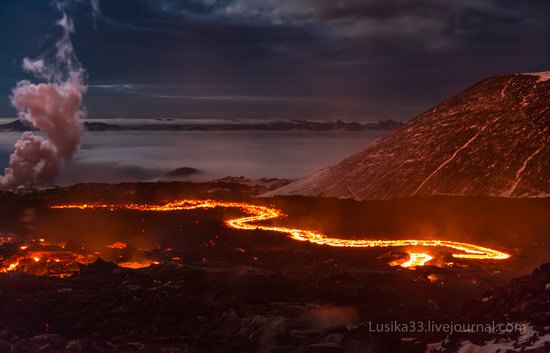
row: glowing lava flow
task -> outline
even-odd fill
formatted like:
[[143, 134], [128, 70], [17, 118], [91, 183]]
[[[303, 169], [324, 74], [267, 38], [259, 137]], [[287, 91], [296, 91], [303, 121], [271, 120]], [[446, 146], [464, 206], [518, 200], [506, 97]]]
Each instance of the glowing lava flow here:
[[[453, 257], [462, 259], [499, 260], [508, 259], [510, 255], [499, 251], [471, 244], [444, 240], [384, 240], [350, 239], [335, 238], [315, 231], [262, 225], [257, 222], [275, 219], [285, 215], [279, 210], [274, 208], [241, 202], [228, 202], [208, 200], [179, 200], [162, 205], [135, 204], [121, 205], [75, 204], [52, 206], [58, 209], [107, 209], [112, 211], [121, 210], [156, 211], [160, 212], [218, 208], [233, 208], [238, 209], [245, 213], [247, 217], [234, 218], [226, 221], [226, 225], [232, 228], [242, 230], [260, 230], [276, 232], [286, 234], [294, 240], [310, 242], [316, 244], [337, 247], [445, 247], [460, 251], [460, 253], [452, 253]], [[400, 265], [404, 267], [421, 266], [430, 261], [433, 257], [424, 253], [411, 253], [409, 260]]]

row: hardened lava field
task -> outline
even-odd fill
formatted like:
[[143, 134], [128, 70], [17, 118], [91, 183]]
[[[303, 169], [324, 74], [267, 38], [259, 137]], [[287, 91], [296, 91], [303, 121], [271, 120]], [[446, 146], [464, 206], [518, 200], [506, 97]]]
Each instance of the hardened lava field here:
[[[376, 335], [365, 330], [365, 321], [412, 320], [458, 320], [465, 311], [472, 316], [468, 301], [504, 286], [511, 276], [528, 273], [543, 262], [545, 247], [542, 234], [548, 226], [540, 216], [548, 207], [543, 201], [497, 201], [489, 199], [420, 198], [387, 202], [360, 202], [330, 199], [298, 198], [255, 199], [252, 195], [262, 191], [231, 183], [204, 184], [164, 183], [156, 184], [86, 185], [21, 194], [4, 194], [2, 218], [3, 243], [0, 247], [4, 274], [0, 274], [0, 316], [7, 319], [0, 324], [9, 344], [23, 352], [46, 346], [46, 352], [255, 352], [261, 350], [288, 352], [345, 352], [355, 345], [377, 347], [377, 352], [411, 352], [415, 345], [404, 334]], [[417, 335], [413, 340], [424, 343], [445, 338], [439, 334]], [[476, 217], [485, 209], [493, 210], [486, 218]], [[507, 231], [509, 241], [498, 237]]]

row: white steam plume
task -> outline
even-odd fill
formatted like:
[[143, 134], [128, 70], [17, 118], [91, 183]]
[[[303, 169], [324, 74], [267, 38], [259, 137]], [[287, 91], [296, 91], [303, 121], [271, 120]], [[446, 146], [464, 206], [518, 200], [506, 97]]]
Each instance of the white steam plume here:
[[[82, 119], [85, 114], [82, 104], [83, 95], [87, 89], [84, 80], [85, 73], [74, 52], [70, 36], [74, 31], [73, 23], [64, 11], [63, 16], [57, 23], [63, 31], [62, 37], [56, 44], [55, 58], [51, 63], [44, 59], [32, 60], [26, 57], [21, 64], [24, 70], [47, 82], [35, 84], [25, 80], [18, 83], [12, 92], [11, 101], [18, 112], [19, 118], [47, 135], [36, 135], [31, 132], [24, 132], [21, 137], [15, 144], [15, 151], [11, 154], [9, 164], [0, 178], [0, 189], [10, 189], [51, 183], [56, 179], [65, 163], [69, 162], [80, 147], [83, 132]], [[98, 0], [91, 0], [94, 13], [99, 10]], [[58, 3], [59, 9], [63, 9], [67, 3]]]

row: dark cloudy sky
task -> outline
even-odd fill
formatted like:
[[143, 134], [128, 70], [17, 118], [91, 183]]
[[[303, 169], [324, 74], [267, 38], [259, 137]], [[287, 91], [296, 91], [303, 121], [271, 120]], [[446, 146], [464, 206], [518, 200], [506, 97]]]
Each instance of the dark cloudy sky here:
[[[486, 77], [500, 73], [550, 70], [550, 0], [207, 0], [103, 0], [101, 13], [94, 31], [90, 9], [83, 3], [72, 10], [77, 32], [74, 37], [76, 52], [88, 71], [90, 88], [86, 98], [90, 117], [270, 117], [388, 119], [407, 120], [438, 102]], [[36, 57], [53, 45], [60, 32], [53, 24], [59, 16], [52, 2], [45, 0], [3, 0], [0, 15], [0, 116], [14, 116], [8, 97], [17, 80], [25, 78], [19, 63], [25, 56]]]

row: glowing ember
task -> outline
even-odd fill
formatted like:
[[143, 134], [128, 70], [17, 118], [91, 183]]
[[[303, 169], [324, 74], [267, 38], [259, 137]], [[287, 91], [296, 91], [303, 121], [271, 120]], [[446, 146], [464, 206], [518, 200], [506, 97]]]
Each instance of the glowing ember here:
[[435, 283], [437, 283], [439, 281], [439, 277], [438, 276], [434, 274], [431, 274], [427, 276], [427, 278], [430, 282]]
[[79, 271], [78, 264], [89, 264], [97, 260], [97, 257], [88, 255], [82, 255], [63, 250], [43, 250], [22, 254], [18, 256], [14, 256], [0, 263], [0, 273], [4, 273], [12, 271], [21, 271], [33, 275], [46, 275], [62, 277]]
[[18, 260], [17, 262], [13, 263], [10, 263], [7, 267], [3, 268], [0, 269], [0, 273], [5, 273], [7, 272], [16, 270], [19, 264]]
[[127, 246], [127, 244], [122, 242], [116, 242], [112, 244], [107, 246], [108, 248], [119, 249], [125, 249]]
[[[161, 205], [135, 204], [119, 205], [97, 204], [75, 204], [54, 206], [53, 208], [62, 209], [105, 209], [113, 211], [120, 210], [131, 210], [157, 212], [178, 211], [200, 209], [225, 208], [234, 208], [243, 211], [247, 216], [227, 220], [225, 224], [231, 228], [242, 230], [262, 230], [283, 233], [295, 240], [311, 242], [315, 244], [339, 247], [444, 247], [459, 251], [459, 253], [451, 253], [454, 258], [485, 260], [501, 260], [510, 258], [510, 254], [472, 244], [443, 240], [416, 240], [412, 239], [400, 240], [345, 239], [332, 237], [312, 230], [298, 229], [262, 225], [258, 222], [279, 218], [285, 215], [280, 210], [270, 207], [257, 205], [241, 202], [228, 202], [208, 200], [180, 200]], [[401, 265], [405, 267], [421, 266], [432, 259], [430, 255], [422, 253], [411, 253], [409, 260]]]
[[121, 262], [117, 263], [118, 266], [126, 268], [137, 269], [145, 268], [155, 264], [159, 264], [160, 263], [158, 261], [144, 260], [141, 261], [135, 261]]

